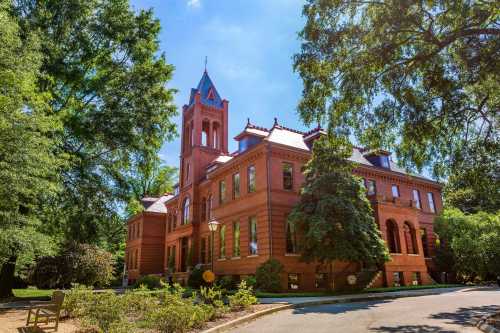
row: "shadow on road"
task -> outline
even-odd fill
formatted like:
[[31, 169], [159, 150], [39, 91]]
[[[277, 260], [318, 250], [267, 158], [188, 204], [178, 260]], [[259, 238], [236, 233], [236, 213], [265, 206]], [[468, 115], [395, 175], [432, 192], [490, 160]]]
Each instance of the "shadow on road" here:
[[431, 315], [430, 317], [434, 319], [442, 319], [449, 320], [448, 323], [461, 325], [464, 326], [474, 326], [477, 319], [487, 314], [492, 313], [496, 311], [500, 311], [500, 306], [496, 305], [484, 305], [486, 306], [466, 307], [460, 307], [457, 311], [453, 312], [444, 312]]
[[378, 306], [382, 304], [389, 303], [393, 300], [380, 300], [376, 301], [353, 303], [335, 304], [331, 304], [312, 306], [301, 308], [297, 308], [293, 310], [293, 314], [304, 314], [319, 313], [336, 314], [340, 314], [348, 312], [367, 309]]
[[443, 328], [438, 326], [420, 325], [399, 325], [401, 326], [388, 327], [384, 326], [376, 328], [372, 328], [371, 331], [378, 332], [388, 332], [409, 333], [437, 333], [435, 332], [444, 333], [457, 333], [457, 331], [444, 330]]

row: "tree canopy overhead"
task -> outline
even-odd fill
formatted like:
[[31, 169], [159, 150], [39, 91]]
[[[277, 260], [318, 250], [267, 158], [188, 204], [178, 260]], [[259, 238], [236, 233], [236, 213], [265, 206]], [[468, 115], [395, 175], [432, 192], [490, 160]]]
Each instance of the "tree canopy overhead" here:
[[[446, 177], [461, 169], [465, 172], [456, 175], [454, 181], [468, 186], [470, 195], [467, 199], [480, 208], [492, 209], [500, 203], [498, 190], [500, 183], [498, 175], [500, 155], [499, 131], [500, 89], [500, 18], [497, 1], [434, 0], [430, 1], [390, 0], [365, 1], [349, 0], [309, 0], [304, 7], [303, 13], [307, 20], [301, 33], [302, 49], [295, 57], [294, 69], [301, 75], [304, 86], [299, 111], [306, 123], [325, 122], [345, 134], [355, 134], [360, 143], [375, 148], [395, 149], [401, 162], [408, 167], [418, 169], [431, 166], [435, 176]], [[486, 178], [486, 188], [470, 179], [470, 175]], [[476, 168], [484, 159], [489, 162], [486, 168]], [[490, 199], [481, 195], [490, 192]]]
[[175, 125], [171, 120], [176, 111], [173, 101], [174, 90], [166, 86], [173, 73], [173, 66], [167, 63], [164, 55], [159, 52], [159, 40], [160, 22], [154, 18], [151, 10], [134, 12], [127, 0], [110, 1], [106, 0], [29, 0], [15, 2], [14, 9], [24, 33], [39, 31], [41, 50], [44, 55], [38, 80], [39, 90], [50, 95], [51, 113], [61, 120], [62, 128], [57, 134], [56, 153], [67, 157], [69, 166], [61, 170], [63, 189], [58, 200], [52, 203], [53, 209], [46, 212], [46, 218], [55, 222], [66, 236], [77, 241], [94, 242], [107, 233], [104, 227], [120, 223], [117, 213], [121, 204], [128, 201], [131, 189], [127, 181], [137, 155], [156, 152], [165, 140], [175, 135]]
[[0, 0], [0, 298], [11, 295], [11, 285], [17, 260], [32, 258], [37, 254], [44, 254], [53, 249], [50, 239], [42, 231], [43, 227], [37, 213], [43, 203], [56, 194], [60, 188], [57, 169], [62, 166], [61, 161], [52, 151], [54, 133], [60, 126], [59, 122], [45, 114], [48, 108], [45, 95], [39, 93], [36, 84], [37, 77], [42, 58], [39, 41], [36, 34], [29, 34], [22, 40], [20, 30], [15, 18], [10, 15], [8, 3]]

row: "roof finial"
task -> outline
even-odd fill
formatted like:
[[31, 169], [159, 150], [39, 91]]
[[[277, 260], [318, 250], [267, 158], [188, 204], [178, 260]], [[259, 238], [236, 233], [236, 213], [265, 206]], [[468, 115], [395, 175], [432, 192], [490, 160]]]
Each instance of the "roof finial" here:
[[208, 58], [209, 57], [205, 56], [205, 67], [204, 71], [207, 72], [207, 66]]
[[247, 121], [247, 126], [251, 125], [250, 124], [250, 119], [248, 116]]
[[274, 117], [274, 126], [278, 126], [278, 122], [277, 117]]

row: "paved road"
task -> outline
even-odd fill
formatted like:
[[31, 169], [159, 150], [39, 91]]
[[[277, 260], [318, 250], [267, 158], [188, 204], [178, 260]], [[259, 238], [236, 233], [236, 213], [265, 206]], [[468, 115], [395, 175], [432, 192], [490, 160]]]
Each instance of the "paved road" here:
[[450, 292], [445, 292], [438, 295], [403, 298], [388, 300], [341, 304], [323, 305], [282, 311], [256, 320], [246, 325], [235, 328], [230, 332], [253, 333], [265, 333], [270, 332], [277, 333], [312, 332], [316, 333], [331, 332], [347, 333], [354, 332], [378, 332], [427, 333], [433, 332], [450, 333], [460, 332], [473, 333], [481, 332], [471, 325], [475, 317], [500, 309], [500, 289], [496, 288], [484, 289], [474, 288]]

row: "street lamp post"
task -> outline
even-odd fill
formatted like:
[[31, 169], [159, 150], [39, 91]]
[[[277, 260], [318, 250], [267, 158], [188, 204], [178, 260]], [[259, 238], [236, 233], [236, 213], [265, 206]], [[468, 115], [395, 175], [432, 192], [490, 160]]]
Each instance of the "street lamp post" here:
[[219, 222], [214, 219], [213, 219], [208, 223], [209, 229], [211, 232], [211, 271], [214, 272], [214, 235], [217, 230], [219, 223]]

